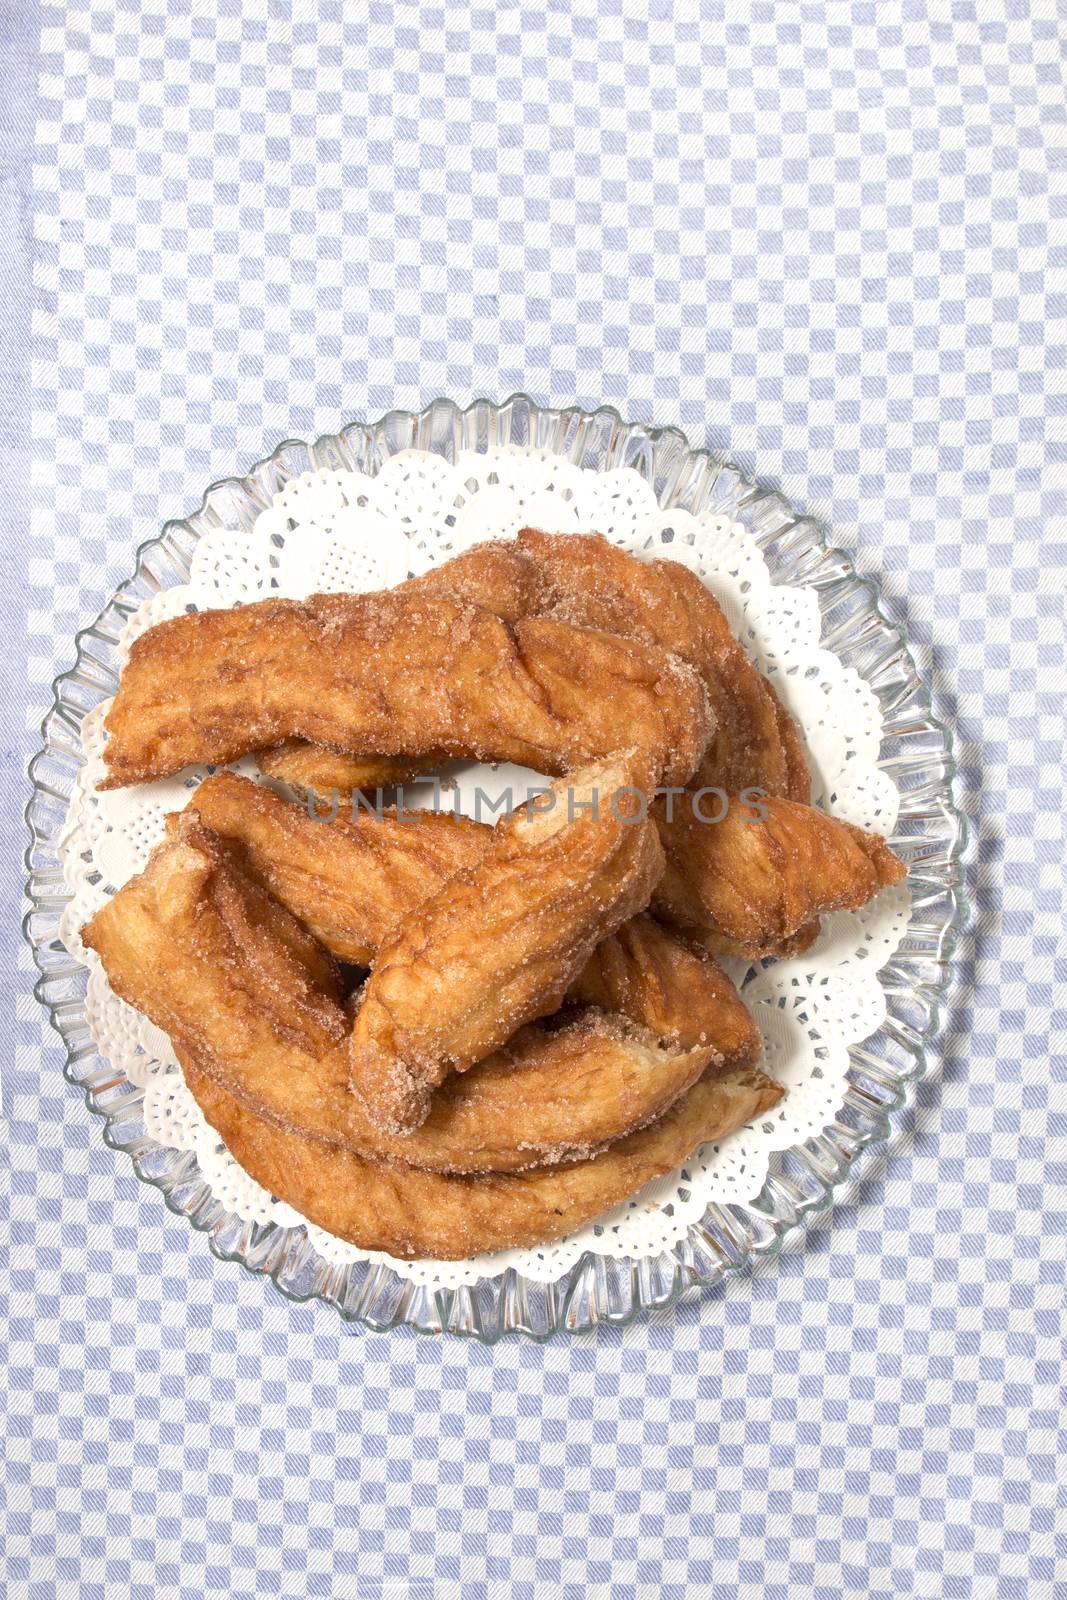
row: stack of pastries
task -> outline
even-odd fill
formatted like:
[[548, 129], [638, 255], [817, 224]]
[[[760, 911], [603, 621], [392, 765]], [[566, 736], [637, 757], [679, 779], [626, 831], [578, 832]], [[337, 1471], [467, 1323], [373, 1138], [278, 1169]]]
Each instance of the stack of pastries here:
[[[163, 621], [135, 641], [108, 717], [104, 788], [150, 781], [197, 762], [223, 765], [249, 753], [290, 795], [223, 770], [202, 781], [146, 865], [82, 930], [117, 992], [169, 1033], [193, 1095], [235, 1159], [266, 1188], [342, 1239], [396, 1256], [451, 1258], [548, 1242], [591, 1220], [683, 1162], [697, 1148], [772, 1110], [785, 1091], [760, 1069], [760, 1034], [715, 956], [762, 958], [806, 949], [826, 912], [859, 906], [906, 871], [883, 841], [812, 808], [801, 740], [769, 682], [756, 671], [701, 580], [672, 560], [640, 561], [599, 537], [523, 531], [516, 539], [483, 544], [388, 592], [267, 601]], [[431, 772], [451, 758], [520, 762], [556, 781], [491, 826], [443, 810], [412, 814], [360, 804], [361, 795]]]

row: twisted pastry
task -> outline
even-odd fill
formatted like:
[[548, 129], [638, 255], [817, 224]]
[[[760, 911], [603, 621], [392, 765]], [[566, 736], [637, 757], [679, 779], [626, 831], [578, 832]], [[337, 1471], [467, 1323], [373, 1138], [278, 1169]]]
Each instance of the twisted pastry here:
[[597, 945], [647, 904], [664, 863], [654, 824], [614, 804], [619, 793], [647, 795], [652, 782], [649, 761], [635, 750], [603, 765], [584, 768], [556, 789], [553, 808], [520, 813], [497, 830], [496, 847], [479, 866], [461, 872], [413, 910], [379, 949], [356, 1016], [350, 1047], [351, 1082], [373, 1119], [389, 1131], [404, 1133], [418, 1126], [428, 1112], [432, 1090], [451, 1072], [461, 1072], [500, 1046], [523, 1024], [555, 1012]]
[[722, 1076], [702, 1077], [656, 1122], [619, 1140], [591, 1159], [524, 1172], [457, 1176], [370, 1163], [354, 1153], [269, 1124], [194, 1064], [186, 1063], [186, 1079], [203, 1112], [241, 1167], [272, 1193], [284, 1198], [312, 1222], [363, 1249], [386, 1251], [397, 1258], [459, 1259], [497, 1250], [532, 1246], [560, 1238], [630, 1197], [647, 1183], [672, 1171], [699, 1145], [718, 1139], [774, 1107], [784, 1094], [780, 1086], [757, 1071], [738, 1069]]
[[550, 1031], [527, 1027], [499, 1052], [441, 1088], [422, 1127], [406, 1138], [384, 1132], [372, 1122], [348, 1087], [347, 1022], [336, 968], [309, 933], [244, 870], [238, 854], [188, 809], [146, 867], [107, 903], [82, 931], [86, 944], [98, 952], [115, 991], [169, 1033], [180, 1056], [273, 1126], [354, 1151], [365, 1158], [446, 1172], [509, 1171], [583, 1156], [659, 1116], [707, 1069], [719, 1070], [721, 1060], [711, 1042], [694, 1047], [665, 1046], [646, 1031], [591, 1009], [564, 1020]]
[[[644, 562], [597, 535], [553, 534], [525, 528], [514, 540], [481, 543], [400, 587], [400, 591], [475, 605], [514, 625], [526, 617], [545, 616], [586, 629], [604, 630], [673, 652], [699, 673], [716, 723], [692, 783], [738, 793], [749, 786], [806, 803], [810, 797], [810, 780], [797, 728], [769, 682], [753, 666], [713, 596], [697, 576], [679, 562], [663, 559]], [[380, 767], [364, 759], [350, 764], [335, 754], [316, 757], [305, 748], [292, 744], [261, 757], [262, 769], [298, 785], [319, 790], [385, 787], [426, 768], [393, 761]]]
[[375, 594], [325, 594], [304, 601], [268, 600], [229, 610], [190, 613], [159, 623], [135, 641], [106, 721], [105, 788], [162, 777], [195, 762], [223, 763], [294, 737], [364, 755], [425, 757], [435, 752], [517, 762], [553, 774], [635, 744], [647, 753], [658, 777], [677, 784], [690, 778], [713, 728], [703, 686], [692, 668], [661, 647], [536, 616], [510, 626], [474, 607], [402, 590]]
[[[476, 866], [497, 846], [493, 828], [448, 814], [420, 812], [417, 821], [400, 822], [395, 814], [360, 813], [356, 823], [340, 816], [327, 825], [312, 820], [305, 809], [234, 773], [224, 771], [203, 781], [189, 802], [207, 828], [237, 847], [242, 869], [265, 887], [341, 961], [370, 965], [381, 942], [395, 932], [410, 914], [461, 869]], [[659, 1038], [687, 1048], [708, 1043], [728, 1066], [755, 1066], [762, 1049], [760, 1035], [729, 978], [705, 951], [642, 913], [601, 943], [568, 990], [569, 1001], [621, 1014]], [[172, 831], [184, 812], [167, 818]]]
[[881, 838], [815, 809], [777, 797], [761, 802], [762, 818], [735, 801], [718, 824], [702, 823], [689, 806], [676, 801], [669, 821], [666, 800], [657, 800], [652, 809], [668, 862], [652, 901], [654, 913], [673, 925], [701, 931], [702, 944], [714, 954], [753, 958], [794, 953], [807, 947], [819, 931], [818, 917], [834, 911], [861, 907], [884, 887], [904, 879], [907, 869]]

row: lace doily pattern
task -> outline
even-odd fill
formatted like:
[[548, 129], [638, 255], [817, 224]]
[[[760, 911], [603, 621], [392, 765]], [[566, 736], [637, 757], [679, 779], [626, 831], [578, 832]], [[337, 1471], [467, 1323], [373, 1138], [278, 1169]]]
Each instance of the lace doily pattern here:
[[[728, 515], [662, 509], [649, 479], [629, 465], [592, 472], [547, 450], [495, 449], [460, 452], [453, 463], [428, 450], [402, 450], [386, 459], [375, 476], [330, 465], [279, 481], [254, 519], [220, 519], [199, 533], [186, 582], [165, 586], [128, 618], [118, 641], [119, 658], [144, 629], [183, 610], [229, 606], [273, 595], [300, 598], [315, 592], [386, 588], [486, 538], [507, 537], [529, 524], [557, 531], [596, 531], [646, 559], [662, 553], [683, 561], [708, 584], [755, 661], [770, 675], [805, 736], [816, 803], [865, 828], [892, 834], [900, 796], [878, 763], [882, 733], [879, 701], [861, 677], [820, 645], [820, 611], [812, 589], [774, 585], [753, 531]], [[763, 1188], [773, 1155], [818, 1136], [835, 1119], [846, 1095], [850, 1048], [881, 1028], [887, 1007], [879, 974], [894, 955], [909, 924], [910, 902], [904, 886], [884, 893], [862, 911], [828, 918], [817, 944], [801, 958], [733, 971], [764, 1037], [768, 1070], [788, 1086], [788, 1096], [766, 1119], [696, 1153], [687, 1165], [588, 1227], [552, 1246], [453, 1263], [399, 1262], [362, 1252], [309, 1226], [308, 1243], [325, 1264], [375, 1261], [426, 1291], [456, 1290], [510, 1270], [534, 1282], [555, 1283], [586, 1255], [641, 1260], [677, 1246], [712, 1204], [747, 1206]], [[80, 731], [84, 756], [61, 837], [64, 887], [70, 897], [59, 926], [70, 955], [90, 968], [85, 1002], [87, 1025], [101, 1055], [143, 1093], [144, 1133], [164, 1149], [192, 1153], [218, 1204], [249, 1222], [292, 1227], [302, 1220], [243, 1173], [205, 1122], [183, 1081], [167, 1037], [111, 993], [96, 957], [81, 944], [78, 930], [101, 902], [138, 870], [162, 835], [166, 813], [182, 807], [207, 769], [194, 769], [158, 783], [101, 793], [104, 703], [87, 712]], [[486, 790], [495, 780], [486, 769], [476, 769]], [[238, 768], [255, 777], [255, 763], [247, 758]]]

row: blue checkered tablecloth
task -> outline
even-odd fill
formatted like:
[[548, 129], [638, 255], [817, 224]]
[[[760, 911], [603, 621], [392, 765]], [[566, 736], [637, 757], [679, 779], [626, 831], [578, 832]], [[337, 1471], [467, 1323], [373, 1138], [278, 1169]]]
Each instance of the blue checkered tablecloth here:
[[[12, 0], [0, 11], [4, 334], [2, 358], [4, 778], [10, 888], [5, 931], [15, 992], [5, 1027], [4, 1287], [11, 1294], [0, 1359], [3, 1498], [0, 1587], [7, 1597], [482, 1596], [1051, 1597], [1067, 1595], [1067, 1502], [1063, 1398], [1065, 1278], [1063, 748], [1067, 332], [1067, 145], [1062, 16], [1049, 0], [752, 0], [751, 4], [569, 0], [496, 6], [290, 0], [102, 0], [36, 7]], [[977, 912], [934, 1074], [834, 1209], [775, 1264], [624, 1332], [484, 1347], [344, 1329], [326, 1306], [292, 1308], [263, 1282], [223, 1263], [109, 1150], [62, 1071], [14, 925], [24, 768], [53, 676], [146, 535], [286, 435], [310, 436], [388, 407], [520, 388], [551, 402], [612, 403], [628, 416], [679, 423], [823, 519], [877, 581], [957, 735]]]

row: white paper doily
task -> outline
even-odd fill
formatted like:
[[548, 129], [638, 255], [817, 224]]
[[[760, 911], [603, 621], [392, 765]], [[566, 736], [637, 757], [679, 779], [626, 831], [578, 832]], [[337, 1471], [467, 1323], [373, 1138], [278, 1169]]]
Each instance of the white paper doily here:
[[[276, 595], [298, 598], [323, 590], [364, 590], [391, 586], [486, 538], [507, 537], [529, 524], [555, 531], [597, 531], [640, 556], [681, 559], [706, 581], [755, 661], [769, 674], [805, 735], [815, 803], [865, 828], [888, 834], [895, 825], [899, 795], [877, 763], [882, 731], [876, 699], [860, 677], [819, 646], [819, 609], [812, 591], [773, 584], [753, 535], [727, 518], [661, 511], [647, 482], [632, 469], [589, 472], [549, 453], [500, 448], [461, 455], [453, 466], [430, 452], [406, 451], [390, 458], [375, 477], [324, 470], [289, 480], [249, 532], [217, 528], [196, 546], [189, 584], [162, 591], [129, 618], [123, 645], [164, 617]], [[761, 1191], [772, 1153], [804, 1142], [832, 1122], [843, 1101], [850, 1047], [878, 1031], [887, 1009], [877, 974], [897, 948], [907, 926], [911, 901], [904, 885], [884, 892], [864, 910], [826, 918], [820, 938], [805, 956], [752, 971], [735, 962], [732, 971], [764, 1037], [767, 1069], [788, 1088], [788, 1096], [768, 1117], [701, 1151], [683, 1167], [605, 1217], [554, 1245], [449, 1263], [399, 1261], [361, 1251], [309, 1225], [309, 1237], [320, 1255], [332, 1262], [379, 1260], [423, 1287], [454, 1289], [513, 1267], [538, 1282], [555, 1281], [587, 1251], [618, 1257], [654, 1256], [678, 1243], [711, 1202], [746, 1204]], [[166, 1035], [112, 994], [98, 959], [82, 945], [78, 931], [103, 901], [142, 867], [163, 832], [163, 817], [184, 805], [206, 769], [192, 769], [170, 780], [99, 794], [106, 703], [85, 717], [82, 733], [86, 762], [75, 788], [61, 843], [66, 883], [73, 896], [60, 925], [65, 945], [90, 971], [86, 1007], [90, 1031], [102, 1055], [143, 1089], [146, 1133], [166, 1147], [195, 1151], [202, 1174], [218, 1199], [247, 1220], [293, 1225], [298, 1214], [253, 1183], [223, 1148], [186, 1088]], [[509, 774], [478, 767], [460, 789], [502, 787]], [[255, 776], [255, 763], [247, 758], [237, 768]]]

